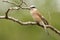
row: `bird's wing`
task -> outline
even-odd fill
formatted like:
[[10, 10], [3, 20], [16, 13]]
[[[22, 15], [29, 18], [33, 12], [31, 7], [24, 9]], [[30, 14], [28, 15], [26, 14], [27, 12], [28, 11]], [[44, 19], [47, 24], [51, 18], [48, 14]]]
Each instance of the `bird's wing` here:
[[37, 14], [41, 19], [44, 23], [45, 25], [49, 25], [48, 21], [42, 16], [40, 12], [37, 11]]

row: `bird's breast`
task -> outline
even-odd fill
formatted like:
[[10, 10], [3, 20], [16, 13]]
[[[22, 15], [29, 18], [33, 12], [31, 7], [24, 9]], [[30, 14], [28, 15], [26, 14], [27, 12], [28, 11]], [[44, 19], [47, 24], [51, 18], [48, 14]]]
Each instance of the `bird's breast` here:
[[30, 10], [30, 12], [32, 16], [35, 21], [40, 22], [41, 20], [40, 15], [39, 17], [37, 9], [32, 9], [34, 10]]

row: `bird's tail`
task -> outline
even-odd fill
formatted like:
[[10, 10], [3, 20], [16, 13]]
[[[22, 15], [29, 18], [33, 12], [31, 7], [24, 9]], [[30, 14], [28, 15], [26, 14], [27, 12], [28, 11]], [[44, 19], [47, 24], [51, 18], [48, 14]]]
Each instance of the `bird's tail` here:
[[36, 24], [44, 28], [45, 32], [49, 35], [49, 33], [46, 27], [47, 27], [43, 21], [39, 23]]
[[41, 17], [41, 18], [45, 25], [49, 25], [48, 21], [43, 17]]

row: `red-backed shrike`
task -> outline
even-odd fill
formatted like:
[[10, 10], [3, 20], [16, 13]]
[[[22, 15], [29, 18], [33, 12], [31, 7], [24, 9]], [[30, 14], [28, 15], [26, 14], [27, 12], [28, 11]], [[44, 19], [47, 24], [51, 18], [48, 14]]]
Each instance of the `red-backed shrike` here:
[[36, 20], [37, 24], [43, 27], [44, 27], [45, 31], [46, 29], [46, 25], [49, 25], [47, 21], [41, 14], [34, 5], [31, 5], [30, 8], [30, 12], [35, 22]]

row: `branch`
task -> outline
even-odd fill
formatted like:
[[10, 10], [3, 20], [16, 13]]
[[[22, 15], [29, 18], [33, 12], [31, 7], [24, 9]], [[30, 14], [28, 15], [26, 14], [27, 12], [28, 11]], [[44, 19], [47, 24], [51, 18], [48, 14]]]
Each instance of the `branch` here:
[[[19, 24], [24, 25], [37, 25], [37, 23], [36, 22], [32, 22], [28, 21], [30, 22], [25, 22], [19, 21], [19, 20], [12, 17], [10, 17], [8, 16], [7, 20], [10, 20]], [[49, 28], [56, 33], [60, 35], [60, 31], [58, 30], [54, 27], [50, 25], [46, 25], [47, 28]], [[0, 16], [0, 19], [6, 19], [5, 16]], [[43, 27], [42, 26], [42, 28], [43, 28]]]
[[9, 3], [19, 7], [21, 7], [22, 4], [26, 4], [24, 5], [28, 6], [23, 0], [19, 0], [22, 2], [18, 5], [17, 3], [6, 0], [3, 0], [3, 2]]
[[17, 6], [19, 5], [14, 2], [13, 2], [6, 0], [1, 1], [4, 2], [12, 4], [16, 6]]
[[60, 35], [60, 31], [54, 27], [50, 25], [47, 25], [47, 28], [49, 28], [55, 32]]
[[[21, 7], [22, 4], [26, 4], [24, 5], [28, 6], [23, 0], [19, 0], [22, 2], [18, 5], [17, 3], [6, 0], [1, 1], [4, 2], [12, 4], [16, 6], [16, 8], [20, 9], [21, 8], [22, 9], [28, 9], [29, 11], [29, 7]], [[18, 7], [19, 7], [19, 8], [18, 8]]]
[[[10, 20], [19, 24], [24, 25], [34, 25], [38, 23], [34, 22], [32, 22], [28, 21], [30, 22], [25, 22], [19, 21], [19, 20], [12, 17], [10, 17], [8, 16], [7, 20]], [[6, 19], [6, 17], [4, 16], [0, 16], [0, 19]]]
[[[10, 10], [19, 10], [20, 7], [10, 7], [5, 13], [5, 17], [8, 18], [8, 14]], [[21, 9], [24, 9], [29, 10], [29, 8], [27, 7], [21, 7]]]
[[21, 2], [19, 6], [20, 8], [20, 5], [25, 4], [27, 7], [28, 5], [22, 0], [20, 0]]
[[26, 6], [28, 5], [22, 0], [19, 1], [21, 1], [20, 5], [16, 4], [16, 3], [5, 0], [2, 1], [5, 2], [15, 5], [17, 7], [10, 7], [5, 13], [5, 17], [8, 18], [8, 14], [10, 10], [19, 10], [20, 8], [23, 9], [28, 9], [29, 11], [29, 8], [27, 7], [24, 7], [24, 8], [20, 6], [24, 3]]
[[[36, 22], [32, 22], [28, 21], [30, 22], [25, 22], [19, 21], [19, 20], [12, 17], [10, 17], [8, 16], [8, 12], [11, 10], [17, 10], [21, 8], [22, 9], [28, 9], [29, 11], [29, 7], [21, 7], [21, 6], [24, 2], [25, 6], [27, 4], [22, 0], [19, 1], [23, 2], [19, 5], [15, 4], [14, 2], [10, 2], [5, 0], [4, 2], [5, 2], [16, 5], [18, 7], [12, 7], [7, 10], [5, 14], [5, 16], [0, 16], [0, 19], [5, 19], [10, 20], [22, 25], [37, 25], [37, 23]], [[50, 25], [46, 25], [46, 27], [51, 29], [53, 31], [60, 35], [60, 31], [58, 30], [54, 27]], [[43, 25], [42, 28], [44, 28]]]

